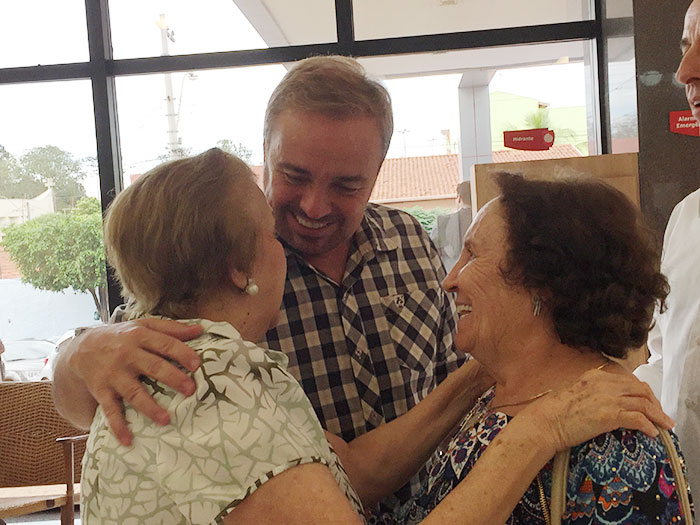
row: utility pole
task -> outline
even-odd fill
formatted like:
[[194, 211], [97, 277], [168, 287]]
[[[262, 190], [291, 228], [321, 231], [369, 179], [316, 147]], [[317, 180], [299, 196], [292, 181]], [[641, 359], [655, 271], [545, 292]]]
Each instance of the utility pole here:
[[397, 133], [401, 134], [402, 138], [403, 151], [403, 155], [402, 155], [405, 159], [406, 155], [406, 133], [410, 132], [409, 131], [408, 129], [400, 129], [402, 130], [397, 130]]
[[[166, 115], [168, 123], [168, 141], [167, 145], [171, 158], [181, 158], [185, 156], [181, 144], [181, 140], [178, 136], [178, 128], [177, 115], [175, 111], [173, 90], [172, 83], [172, 73], [165, 73], [164, 78], [166, 94], [166, 101], [167, 111]], [[168, 41], [174, 42], [174, 31], [170, 30], [167, 25], [164, 14], [160, 14], [160, 18], [158, 24], [161, 32], [162, 56], [169, 56]]]

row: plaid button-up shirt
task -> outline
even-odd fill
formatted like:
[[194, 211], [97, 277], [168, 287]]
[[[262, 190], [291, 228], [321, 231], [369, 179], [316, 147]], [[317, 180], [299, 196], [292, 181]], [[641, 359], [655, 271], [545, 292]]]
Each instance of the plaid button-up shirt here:
[[[453, 349], [456, 314], [453, 298], [442, 290], [441, 283], [445, 274], [439, 255], [420, 224], [408, 213], [369, 203], [359, 231], [355, 235], [342, 282], [336, 283], [307, 263], [286, 244], [288, 271], [282, 309], [277, 327], [266, 333], [269, 348], [285, 352], [289, 358], [289, 370], [301, 383], [324, 427], [347, 441], [399, 416], [415, 405], [465, 359]], [[396, 494], [401, 502], [406, 501], [420, 486], [421, 474]], [[394, 508], [397, 499], [384, 503]]]

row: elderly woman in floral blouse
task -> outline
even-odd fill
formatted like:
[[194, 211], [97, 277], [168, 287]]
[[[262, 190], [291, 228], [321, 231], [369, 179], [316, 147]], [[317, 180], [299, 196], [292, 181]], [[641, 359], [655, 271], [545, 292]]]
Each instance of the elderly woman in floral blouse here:
[[[500, 174], [501, 196], [487, 204], [478, 214], [466, 236], [461, 257], [444, 282], [445, 289], [455, 292], [459, 318], [456, 345], [479, 361], [495, 379], [497, 384], [486, 392], [464, 418], [441, 460], [432, 467], [422, 495], [405, 505], [398, 519], [399, 523], [419, 523], [480, 466], [477, 460], [491, 450], [500, 436], [527, 411], [528, 406], [573, 383], [590, 371], [603, 369], [625, 377], [631, 375], [608, 357], [621, 358], [644, 343], [657, 301], [662, 304], [669, 290], [665, 277], [659, 273], [659, 256], [655, 238], [644, 225], [640, 214], [621, 193], [600, 182], [590, 180], [528, 181], [516, 175]], [[692, 516], [682, 516], [678, 493], [667, 452], [661, 440], [630, 429], [620, 420], [620, 428], [578, 444], [571, 450], [566, 502], [562, 524], [692, 523]], [[498, 519], [509, 524], [548, 524], [552, 474], [550, 462], [532, 480], [516, 507]], [[614, 404], [604, 407], [614, 413], [621, 408]]]

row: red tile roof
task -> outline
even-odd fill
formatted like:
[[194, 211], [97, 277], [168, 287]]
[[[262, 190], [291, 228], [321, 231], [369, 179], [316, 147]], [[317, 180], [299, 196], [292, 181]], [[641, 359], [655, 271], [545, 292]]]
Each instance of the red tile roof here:
[[372, 201], [379, 201], [420, 197], [454, 195], [456, 186], [459, 180], [458, 154], [453, 154], [440, 155], [423, 157], [411, 157], [386, 159], [383, 164], [370, 199]]
[[[370, 200], [374, 201], [407, 200], [418, 197], [434, 197], [445, 196], [454, 197], [456, 186], [459, 181], [458, 154], [447, 154], [445, 155], [386, 159], [381, 169]], [[494, 151], [492, 155], [494, 163], [513, 162], [559, 158], [578, 157], [582, 156], [581, 152], [570, 144], [553, 145], [550, 150], [542, 151], [529, 151], [511, 150]]]
[[[457, 153], [422, 157], [389, 158], [384, 161], [370, 199], [375, 202], [398, 201], [409, 201], [413, 199], [431, 197], [454, 198], [456, 186], [459, 181], [459, 161]], [[493, 162], [495, 163], [575, 157], [583, 155], [571, 144], [553, 145], [550, 150], [538, 151], [503, 150], [493, 152]], [[250, 166], [258, 179], [258, 184], [262, 187], [262, 166]]]
[[496, 151], [493, 152], [493, 163], [528, 161], [535, 160], [544, 160], [560, 158], [581, 157], [582, 153], [574, 146], [570, 144], [563, 144], [559, 145], [553, 145], [549, 150], [539, 151], [516, 150], [512, 149]]

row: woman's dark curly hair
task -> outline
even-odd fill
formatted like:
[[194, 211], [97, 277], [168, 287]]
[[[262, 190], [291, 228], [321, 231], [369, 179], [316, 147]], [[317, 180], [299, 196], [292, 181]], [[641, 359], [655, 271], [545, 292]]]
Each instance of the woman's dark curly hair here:
[[662, 308], [669, 289], [667, 279], [659, 272], [660, 256], [656, 235], [645, 225], [641, 214], [622, 193], [602, 182], [591, 179], [578, 179], [554, 181], [528, 181], [519, 175], [500, 173], [497, 177], [508, 233], [509, 245], [502, 270], [506, 281], [541, 293], [543, 300], [551, 313], [555, 329], [562, 343], [577, 348], [590, 348], [613, 357], [624, 357], [628, 349], [639, 347], [645, 342], [657, 300]]

